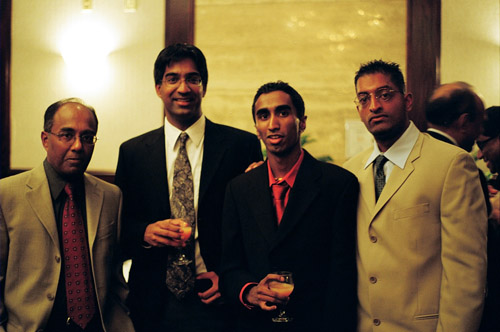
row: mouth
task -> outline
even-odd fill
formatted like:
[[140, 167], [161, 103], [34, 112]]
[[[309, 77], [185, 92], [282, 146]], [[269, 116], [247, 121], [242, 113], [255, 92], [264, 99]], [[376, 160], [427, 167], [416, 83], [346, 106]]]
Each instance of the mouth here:
[[182, 107], [183, 106], [188, 106], [192, 103], [193, 99], [192, 98], [184, 97], [180, 97], [178, 98], [174, 98], [173, 101], [178, 105]]
[[267, 136], [268, 142], [274, 145], [278, 144], [282, 141], [283, 137], [282, 135], [274, 134]]
[[376, 123], [384, 121], [385, 118], [387, 118], [387, 116], [382, 114], [378, 114], [380, 115], [375, 115], [370, 118], [369, 121], [372, 124], [376, 124]]

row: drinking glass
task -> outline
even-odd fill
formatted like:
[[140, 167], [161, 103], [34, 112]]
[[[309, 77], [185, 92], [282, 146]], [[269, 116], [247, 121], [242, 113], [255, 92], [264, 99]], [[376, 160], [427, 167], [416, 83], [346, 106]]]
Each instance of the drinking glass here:
[[[280, 271], [278, 272], [274, 272], [274, 274], [277, 274], [283, 277], [285, 279], [282, 282], [274, 280], [269, 283], [269, 288], [284, 297], [288, 297], [292, 292], [294, 288], [294, 284], [293, 280], [292, 273], [287, 271]], [[286, 304], [279, 304], [277, 305], [279, 312], [277, 316], [272, 318], [272, 321], [276, 323], [285, 323], [290, 322], [294, 319], [288, 315], [285, 310]]]

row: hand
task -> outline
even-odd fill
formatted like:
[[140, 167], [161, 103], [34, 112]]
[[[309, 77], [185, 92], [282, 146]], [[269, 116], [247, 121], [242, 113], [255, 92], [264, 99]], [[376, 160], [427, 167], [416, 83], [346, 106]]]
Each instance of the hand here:
[[212, 284], [210, 288], [203, 292], [198, 293], [198, 295], [203, 303], [208, 304], [212, 303], [221, 297], [221, 295], [219, 291], [219, 285], [218, 287], [219, 278], [218, 276], [215, 272], [212, 271], [199, 274], [196, 278], [197, 279], [207, 279], [211, 280]]
[[[265, 278], [260, 281], [258, 285], [252, 287], [248, 293], [246, 299], [247, 302], [251, 304], [260, 308], [265, 311], [271, 311], [277, 309], [276, 304], [285, 304], [289, 301], [289, 297], [284, 297], [280, 296], [277, 292], [271, 290], [268, 284], [272, 281], [284, 282], [284, 277], [276, 274], [268, 274]], [[275, 305], [268, 305], [273, 304]]]
[[263, 161], [257, 161], [259, 162], [254, 162], [248, 166], [246, 170], [245, 169], [245, 173], [259, 166], [265, 162]]
[[145, 231], [144, 236], [144, 241], [150, 245], [154, 247], [162, 247], [166, 246], [181, 247], [185, 246], [185, 241], [182, 240], [182, 231], [181, 227], [187, 226], [187, 223], [181, 219], [165, 219], [148, 225]]

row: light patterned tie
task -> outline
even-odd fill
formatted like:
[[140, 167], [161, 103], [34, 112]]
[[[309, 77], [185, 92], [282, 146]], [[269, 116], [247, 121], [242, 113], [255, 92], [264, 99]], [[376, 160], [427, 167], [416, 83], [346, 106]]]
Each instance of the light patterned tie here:
[[193, 230], [191, 237], [187, 242], [185, 247], [173, 249], [169, 256], [168, 262], [166, 282], [169, 289], [180, 301], [190, 290], [194, 288], [195, 275], [194, 254], [194, 242], [195, 216], [194, 201], [193, 178], [189, 161], [186, 149], [186, 142], [189, 137], [184, 131], [179, 136], [179, 151], [174, 164], [173, 190], [170, 202], [172, 218], [181, 218], [191, 226]]
[[375, 165], [374, 163], [375, 171], [375, 177], [374, 181], [375, 187], [376, 201], [377, 201], [385, 185], [386, 181], [385, 174], [383, 168], [385, 164], [388, 160], [384, 155], [379, 155], [375, 160]]
[[289, 186], [286, 181], [284, 181], [280, 183], [276, 183], [272, 185], [273, 197], [275, 203], [275, 207], [277, 216], [278, 226], [280, 223], [284, 212], [285, 206], [285, 201], [286, 195], [290, 187]]
[[75, 201], [73, 193], [73, 188], [71, 184], [66, 184], [64, 189], [68, 196], [64, 206], [62, 229], [63, 234], [64, 266], [66, 295], [67, 299], [67, 315], [78, 325], [84, 329], [95, 314], [95, 305], [94, 290], [92, 280], [88, 244], [86, 236], [86, 231], [81, 212]]

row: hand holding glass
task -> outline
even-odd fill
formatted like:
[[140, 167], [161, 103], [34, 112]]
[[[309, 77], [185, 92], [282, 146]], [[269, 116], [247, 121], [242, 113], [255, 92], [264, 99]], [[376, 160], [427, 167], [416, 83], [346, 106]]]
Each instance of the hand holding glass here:
[[[273, 273], [279, 275], [284, 279], [281, 282], [276, 280], [269, 282], [269, 288], [283, 297], [288, 297], [292, 293], [294, 288], [294, 284], [291, 272], [285, 271], [281, 271]], [[278, 305], [279, 311], [278, 316], [272, 318], [272, 321], [276, 323], [285, 323], [290, 322], [294, 319], [286, 314], [285, 308], [286, 304], [282, 304]]]

